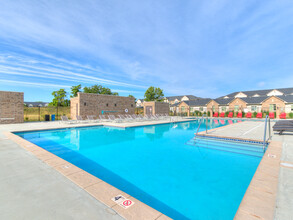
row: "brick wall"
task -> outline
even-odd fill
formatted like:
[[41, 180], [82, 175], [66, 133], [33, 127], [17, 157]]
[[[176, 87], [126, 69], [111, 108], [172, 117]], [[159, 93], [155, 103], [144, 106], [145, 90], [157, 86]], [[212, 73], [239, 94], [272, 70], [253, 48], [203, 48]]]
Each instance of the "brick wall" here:
[[207, 111], [209, 111], [211, 116], [212, 116], [213, 110], [214, 108], [214, 112], [219, 112], [219, 104], [213, 100], [211, 100], [207, 105]]
[[231, 111], [235, 110], [235, 105], [238, 105], [239, 111], [242, 110], [240, 111], [244, 111], [245, 108], [247, 108], [247, 106], [246, 102], [245, 102], [242, 100], [238, 98], [234, 99], [231, 103], [230, 101], [229, 107], [230, 112]]
[[0, 91], [0, 124], [21, 123], [25, 122], [24, 121], [24, 94], [20, 92], [14, 92]]
[[169, 103], [161, 102], [157, 102], [151, 101], [153, 102], [144, 102], [144, 115], [148, 114], [147, 113], [147, 108], [152, 108], [152, 112], [153, 116], [155, 114], [169, 114]]
[[[189, 106], [184, 102], [182, 102], [178, 105], [179, 109], [179, 113], [184, 113], [188, 112]], [[183, 107], [185, 108], [182, 108]]]
[[[103, 114], [107, 115], [130, 114], [135, 114], [135, 99], [131, 97], [114, 96], [110, 95], [106, 95], [87, 93], [78, 93], [78, 97], [72, 98], [71, 101], [71, 118], [76, 120], [76, 115], [81, 115], [85, 120], [88, 115], [93, 115], [97, 117]], [[127, 113], [125, 112], [126, 108], [128, 111]]]
[[263, 102], [262, 103], [262, 110], [269, 111], [270, 107], [270, 104], [275, 104], [276, 106], [276, 115], [278, 119], [280, 113], [285, 111], [285, 102], [282, 100], [274, 96], [271, 96], [271, 97], [267, 99]]

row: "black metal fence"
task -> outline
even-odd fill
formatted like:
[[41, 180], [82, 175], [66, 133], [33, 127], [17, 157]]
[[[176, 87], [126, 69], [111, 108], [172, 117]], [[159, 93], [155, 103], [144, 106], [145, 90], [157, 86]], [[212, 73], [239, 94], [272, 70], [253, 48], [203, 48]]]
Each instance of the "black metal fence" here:
[[61, 106], [56, 107], [52, 106], [47, 106], [49, 107], [24, 107], [24, 121], [46, 121], [46, 119], [52, 120], [52, 118], [56, 120], [60, 120], [61, 116], [66, 115], [69, 119], [70, 117], [70, 107], [59, 107]]

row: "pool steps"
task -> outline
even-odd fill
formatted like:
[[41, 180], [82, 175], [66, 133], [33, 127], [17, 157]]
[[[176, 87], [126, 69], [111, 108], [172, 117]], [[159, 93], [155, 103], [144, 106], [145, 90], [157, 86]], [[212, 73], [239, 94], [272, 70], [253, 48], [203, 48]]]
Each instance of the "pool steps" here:
[[258, 157], [262, 157], [264, 153], [263, 146], [264, 145], [246, 143], [236, 142], [231, 141], [231, 140], [227, 141], [211, 139], [207, 137], [197, 137], [196, 140], [193, 138], [186, 143], [187, 145], [191, 145], [195, 147], [200, 147], [204, 148], [217, 150], [246, 155]]

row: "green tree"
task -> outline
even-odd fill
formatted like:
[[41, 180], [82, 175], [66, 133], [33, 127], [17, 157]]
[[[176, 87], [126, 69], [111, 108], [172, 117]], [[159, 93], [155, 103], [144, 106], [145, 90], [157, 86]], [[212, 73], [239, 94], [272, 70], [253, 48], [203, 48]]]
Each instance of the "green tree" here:
[[50, 106], [69, 106], [69, 101], [70, 100], [66, 99], [67, 95], [67, 92], [63, 89], [61, 89], [57, 91], [53, 91], [52, 94], [54, 97], [51, 103], [50, 102]]
[[132, 95], [130, 94], [127, 96], [135, 99], [135, 103], [137, 101], [135, 97]]
[[69, 97], [72, 97], [70, 98], [77, 97], [77, 93], [80, 92], [81, 92], [81, 84], [74, 86], [71, 87], [71, 94], [73, 94]]
[[146, 91], [144, 95], [145, 99], [145, 101], [163, 101], [163, 99], [162, 99], [164, 96], [163, 91], [162, 89], [151, 86], [152, 87], [149, 87]]
[[94, 85], [90, 87], [84, 87], [83, 92], [86, 93], [104, 94], [109, 95], [118, 95], [116, 96], [120, 95], [116, 92], [112, 92], [110, 88], [104, 87], [100, 85]]

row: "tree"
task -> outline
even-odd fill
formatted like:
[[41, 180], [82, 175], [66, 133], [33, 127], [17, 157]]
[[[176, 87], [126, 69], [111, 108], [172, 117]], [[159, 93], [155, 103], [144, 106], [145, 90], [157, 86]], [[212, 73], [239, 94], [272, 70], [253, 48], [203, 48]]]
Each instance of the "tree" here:
[[127, 96], [135, 99], [135, 103], [136, 102], [136, 98], [132, 95], [130, 94]]
[[151, 86], [152, 87], [149, 87], [146, 91], [144, 95], [145, 99], [145, 101], [163, 101], [162, 99], [164, 96], [163, 91], [162, 89]]
[[52, 94], [54, 97], [51, 103], [50, 102], [50, 106], [69, 106], [69, 100], [66, 99], [67, 95], [67, 92], [63, 89], [61, 89], [57, 91], [53, 91]]
[[110, 88], [104, 87], [100, 85], [94, 85], [90, 87], [84, 87], [83, 92], [86, 93], [104, 94], [109, 95], [116, 95], [117, 97], [118, 93], [116, 92], [112, 92]]
[[77, 93], [80, 92], [81, 92], [81, 84], [74, 86], [71, 87], [71, 94], [73, 94], [69, 97], [72, 97], [70, 98], [77, 97]]

